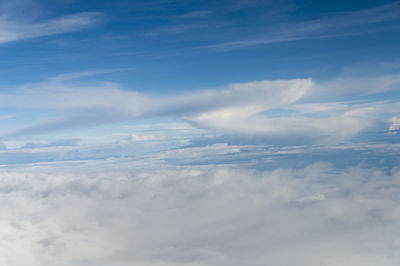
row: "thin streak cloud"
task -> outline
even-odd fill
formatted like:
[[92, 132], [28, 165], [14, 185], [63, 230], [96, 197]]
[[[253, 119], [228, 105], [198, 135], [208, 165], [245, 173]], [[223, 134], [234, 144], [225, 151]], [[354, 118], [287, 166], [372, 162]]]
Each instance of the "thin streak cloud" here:
[[[319, 19], [308, 21], [301, 21], [279, 24], [275, 25], [272, 29], [265, 29], [262, 34], [255, 35], [245, 38], [212, 44], [199, 47], [196, 49], [227, 50], [231, 50], [254, 46], [276, 43], [294, 41], [300, 40], [328, 38], [364, 34], [368, 34], [374, 31], [383, 31], [388, 29], [379, 24], [400, 19], [399, 6], [399, 2], [394, 2], [382, 6], [334, 15], [328, 15]], [[363, 26], [370, 26], [367, 30]]]
[[105, 16], [101, 13], [93, 12], [83, 12], [81, 13], [71, 14], [55, 18], [42, 21], [30, 21], [7, 17], [8, 16], [0, 16], [0, 43], [4, 43], [47, 36], [79, 31], [86, 29], [103, 22], [105, 20]]

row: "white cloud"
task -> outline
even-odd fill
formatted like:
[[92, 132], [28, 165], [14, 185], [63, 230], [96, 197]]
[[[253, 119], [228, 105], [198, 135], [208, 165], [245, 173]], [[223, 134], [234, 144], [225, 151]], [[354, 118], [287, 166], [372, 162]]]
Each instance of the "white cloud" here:
[[0, 43], [4, 43], [9, 42], [27, 39], [52, 35], [71, 32], [82, 30], [97, 24], [103, 21], [104, 17], [102, 14], [93, 12], [82, 12], [84, 13], [79, 13], [67, 15], [60, 17], [43, 21], [30, 21], [25, 18], [23, 20], [19, 18], [17, 19], [4, 14], [0, 16]]
[[262, 265], [271, 264], [279, 266], [300, 265], [386, 265], [391, 266], [398, 265], [400, 258], [398, 254], [400, 229], [398, 222], [400, 211], [398, 198], [400, 179], [399, 169], [394, 168], [389, 175], [379, 170], [356, 167], [343, 170], [335, 169], [323, 164], [317, 164], [301, 169], [279, 169], [272, 171], [257, 171], [233, 168], [193, 167], [166, 168], [159, 170], [120, 171], [111, 169], [83, 174], [62, 173], [53, 168], [51, 173], [20, 169], [13, 171], [0, 173], [1, 236], [0, 240], [2, 265], [6, 266], [35, 265], [141, 265], [199, 265], [203, 266], [244, 265]]
[[217, 90], [205, 90], [197, 92], [193, 92], [171, 98], [168, 98], [164, 101], [167, 108], [179, 110], [184, 109], [185, 113], [193, 112], [198, 113], [203, 111], [227, 109], [234, 108], [243, 109], [243, 111], [254, 114], [259, 112], [276, 108], [282, 107], [297, 101], [302, 98], [305, 93], [314, 85], [311, 79], [294, 79], [292, 80], [260, 81], [232, 84], [224, 88]]
[[[103, 72], [82, 72], [56, 77], [41, 83], [26, 85], [9, 93], [3, 93], [0, 98], [0, 103], [3, 108], [45, 110], [52, 110], [52, 118], [37, 120], [30, 118], [33, 124], [11, 129], [2, 135], [5, 139], [26, 135], [90, 127], [111, 123], [158, 117], [170, 117], [182, 119], [197, 127], [228, 132], [233, 132], [248, 135], [259, 135], [282, 138], [295, 136], [304, 137], [320, 142], [336, 142], [351, 137], [376, 125], [378, 120], [387, 115], [396, 116], [397, 102], [372, 101], [368, 103], [358, 103], [355, 96], [362, 91], [364, 96], [391, 90], [397, 90], [398, 76], [389, 76], [361, 79], [339, 79], [328, 82], [314, 84], [311, 79], [302, 79], [267, 81], [258, 81], [232, 84], [221, 88], [202, 90], [162, 96], [145, 94], [132, 90], [123, 90], [118, 84], [107, 82], [99, 82], [88, 85], [74, 81], [74, 79]], [[338, 99], [352, 99], [346, 102], [337, 102]]]
[[239, 109], [235, 110], [224, 110], [217, 112], [213, 112], [201, 114], [188, 119], [200, 126], [210, 128], [247, 134], [262, 135], [269, 135], [277, 137], [292, 136], [296, 135], [306, 137], [319, 137], [326, 141], [336, 141], [348, 138], [372, 126], [372, 121], [366, 118], [362, 118], [355, 116], [349, 116], [345, 115], [325, 117], [313, 118], [297, 116], [287, 117], [272, 118], [250, 115], [242, 110]]
[[391, 125], [389, 126], [387, 134], [390, 135], [396, 135], [398, 132], [400, 128], [400, 118], [398, 117], [394, 117], [388, 121], [391, 122]]
[[389, 128], [389, 130], [399, 130], [400, 128], [400, 118], [396, 117], [393, 118], [389, 121], [392, 122], [392, 123]]
[[318, 83], [311, 90], [310, 89], [305, 97], [307, 99], [346, 99], [353, 98], [386, 92], [395, 91], [399, 91], [400, 85], [400, 75], [382, 75], [384, 76], [360, 77], [342, 77], [332, 80], [324, 82]]
[[169, 96], [163, 98], [147, 96], [134, 91], [121, 90], [116, 84], [110, 83], [99, 84], [98, 87], [70, 85], [56, 78], [47, 82], [24, 87], [15, 93], [1, 95], [0, 102], [4, 107], [42, 109], [68, 112], [69, 116], [41, 122], [11, 132], [5, 136], [14, 136], [68, 128], [78, 128], [84, 126], [89, 126], [118, 121], [130, 120], [144, 117], [173, 115], [180, 117], [200, 114], [211, 111], [223, 111], [227, 109], [241, 109], [245, 114], [254, 115], [260, 112], [279, 107], [283, 107], [300, 99], [313, 84], [311, 80], [307, 79], [300, 80], [264, 81], [234, 84], [222, 89], [206, 90], [179, 95]]

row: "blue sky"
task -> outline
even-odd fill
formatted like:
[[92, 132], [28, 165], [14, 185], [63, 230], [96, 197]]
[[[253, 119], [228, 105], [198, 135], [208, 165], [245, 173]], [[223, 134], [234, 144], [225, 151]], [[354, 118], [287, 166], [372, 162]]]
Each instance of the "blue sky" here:
[[26, 0], [0, 1], [0, 210], [0, 266], [45, 265], [128, 265], [153, 266], [182, 265], [186, 266], [263, 265], [291, 266], [344, 265], [399, 265], [400, 203], [398, 199], [400, 179], [400, 6], [398, 1], [350, 1], [240, 0], [198, 1], [191, 0], [107, 1], [72, 0], [44, 1]]
[[115, 1], [111, 3], [78, 1], [59, 1], [50, 5], [45, 1], [22, 1], [22, 4], [2, 4], [5, 20], [14, 31], [2, 38], [2, 82], [11, 85], [40, 81], [59, 74], [92, 70], [122, 70], [95, 79], [105, 79], [120, 82], [128, 89], [147, 91], [176, 91], [221, 86], [231, 83], [255, 80], [309, 77], [316, 79], [327, 79], [352, 71], [360, 71], [369, 74], [383, 71], [370, 69], [372, 64], [398, 62], [397, 52], [398, 34], [398, 8], [394, 2], [370, 1], [353, 1], [331, 4], [322, 4], [317, 1], [298, 2], [282, 1], [246, 1], [246, 5], [238, 1], [204, 1], [200, 2], [186, 1], [149, 1], [145, 4], [133, 1]]

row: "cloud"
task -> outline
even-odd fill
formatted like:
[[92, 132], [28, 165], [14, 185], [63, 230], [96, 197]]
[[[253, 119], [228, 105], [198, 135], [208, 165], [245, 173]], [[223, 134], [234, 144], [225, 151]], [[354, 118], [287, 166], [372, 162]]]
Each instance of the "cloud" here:
[[394, 117], [390, 119], [389, 122], [391, 122], [391, 125], [389, 126], [387, 134], [390, 135], [396, 135], [400, 129], [400, 118], [398, 117]]
[[308, 91], [304, 98], [309, 99], [318, 99], [322, 100], [327, 99], [346, 99], [382, 93], [399, 91], [400, 85], [400, 75], [380, 75], [382, 76], [358, 77], [342, 77], [324, 82], [317, 83], [315, 87]]
[[274, 28], [263, 29], [262, 34], [258, 33], [251, 36], [247, 34], [242, 38], [199, 47], [197, 49], [229, 50], [274, 43], [311, 39], [328, 38], [342, 36], [366, 34], [376, 31], [388, 30], [380, 24], [387, 22], [395, 21], [398, 17], [398, 3], [397, 1], [384, 5], [366, 9], [327, 15], [322, 16], [318, 19], [307, 21], [300, 21], [277, 24], [274, 24]]
[[325, 164], [315, 164], [301, 169], [278, 169], [271, 171], [257, 171], [233, 167], [170, 167], [159, 170], [146, 170], [124, 171], [112, 170], [87, 173], [62, 173], [53, 168], [51, 173], [20, 169], [0, 173], [0, 203], [2, 207], [0, 238], [2, 265], [64, 265], [77, 266], [90, 264], [103, 265], [199, 265], [203, 266], [230, 265], [260, 265], [271, 264], [279, 266], [301, 265], [396, 265], [400, 262], [398, 236], [400, 232], [398, 221], [400, 214], [398, 197], [400, 177], [399, 169], [393, 168], [389, 174], [373, 168], [354, 167], [342, 170], [333, 168]]
[[[166, 124], [159, 125], [131, 127], [126, 131], [110, 134], [99, 133], [97, 129], [89, 133], [73, 132], [72, 137], [80, 137], [78, 144], [76, 139], [47, 141], [29, 140], [7, 141], [6, 145], [7, 149], [0, 150], [0, 169], [12, 169], [21, 165], [28, 167], [44, 169], [56, 166], [64, 166], [63, 170], [69, 172], [73, 170], [82, 172], [101, 171], [118, 164], [119, 169], [128, 171], [135, 165], [144, 168], [164, 168], [170, 165], [178, 166], [221, 165], [233, 165], [243, 167], [252, 167], [256, 169], [273, 169], [277, 167], [302, 167], [319, 160], [330, 161], [335, 167], [342, 168], [362, 164], [383, 168], [387, 168], [398, 164], [400, 145], [393, 143], [393, 137], [385, 137], [383, 130], [379, 136], [379, 144], [360, 137], [348, 140], [316, 142], [314, 133], [303, 140], [293, 132], [291, 137], [283, 136], [259, 135], [255, 137], [250, 135], [224, 133], [216, 133], [212, 130], [203, 130]], [[115, 131], [119, 128], [113, 125], [108, 128]]]
[[246, 83], [233, 84], [221, 89], [206, 90], [164, 97], [149, 96], [133, 91], [128, 91], [120, 89], [117, 84], [109, 83], [104, 83], [94, 87], [70, 85], [59, 79], [55, 78], [47, 82], [24, 87], [18, 91], [8, 94], [3, 94], [0, 100], [4, 107], [45, 110], [50, 110], [62, 112], [66, 112], [70, 115], [41, 122], [15, 130], [2, 136], [5, 138], [71, 128], [79, 128], [113, 122], [123, 121], [147, 117], [175, 115], [182, 117], [208, 112], [213, 110], [218, 111], [228, 109], [241, 109], [249, 115], [254, 115], [263, 111], [279, 107], [285, 106], [298, 100], [313, 84], [311, 80], [307, 79], [302, 80], [262, 81]]
[[202, 18], [206, 17], [212, 14], [212, 11], [208, 10], [198, 10], [200, 11], [195, 11], [189, 12], [176, 16], [175, 17], [175, 18], [180, 19], [186, 20]]
[[389, 121], [392, 122], [392, 125], [390, 125], [389, 130], [399, 130], [400, 128], [400, 118], [396, 117], [393, 118]]
[[217, 112], [204, 113], [197, 116], [190, 117], [189, 120], [200, 126], [204, 127], [241, 133], [257, 135], [283, 136], [289, 137], [294, 135], [306, 137], [321, 137], [327, 140], [336, 141], [348, 138], [372, 126], [370, 119], [344, 115], [322, 118], [312, 118], [299, 116], [272, 118], [256, 116], [239, 109], [233, 110], [228, 109]]
[[[118, 84], [110, 82], [94, 82], [90, 84], [77, 80], [81, 77], [103, 73], [104, 72], [85, 72], [62, 75], [37, 84], [29, 84], [0, 95], [0, 103], [3, 108], [22, 110], [34, 110], [30, 119], [33, 123], [4, 132], [2, 138], [7, 139], [56, 131], [88, 128], [106, 124], [160, 117], [171, 117], [181, 119], [196, 127], [253, 136], [265, 136], [274, 139], [294, 138], [314, 140], [316, 142], [337, 142], [354, 136], [359, 133], [378, 125], [382, 118], [388, 115], [394, 116], [399, 103], [394, 101], [390, 102], [369, 100], [366, 104], [358, 101], [357, 95], [366, 96], [389, 91], [397, 92], [398, 77], [394, 75], [369, 78], [340, 78], [327, 82], [315, 83], [310, 79], [299, 79], [249, 82], [232, 84], [219, 88], [177, 93], [163, 96], [147, 94], [121, 88]], [[38, 121], [34, 118], [35, 112], [51, 111], [52, 116]]]
[[25, 18], [23, 20], [19, 18], [18, 19], [5, 15], [0, 15], [0, 43], [4, 43], [40, 37], [53, 35], [72, 32], [83, 30], [100, 23], [100, 22], [104, 21], [104, 14], [93, 12], [84, 12], [82, 13], [71, 14], [43, 21], [30, 21]]
[[23, 149], [30, 149], [41, 148], [56, 147], [75, 146], [78, 144], [79, 140], [80, 139], [60, 139], [55, 141], [43, 143], [32, 143], [30, 142], [21, 147]]
[[186, 113], [197, 112], [195, 113], [211, 110], [219, 110], [235, 108], [243, 109], [244, 112], [257, 113], [267, 110], [288, 105], [301, 99], [307, 90], [313, 86], [312, 79], [294, 79], [292, 80], [260, 81], [232, 84], [224, 88], [217, 90], [205, 90], [181, 95], [173, 99], [167, 98], [164, 102], [166, 110], [171, 109], [175, 112], [182, 110]]

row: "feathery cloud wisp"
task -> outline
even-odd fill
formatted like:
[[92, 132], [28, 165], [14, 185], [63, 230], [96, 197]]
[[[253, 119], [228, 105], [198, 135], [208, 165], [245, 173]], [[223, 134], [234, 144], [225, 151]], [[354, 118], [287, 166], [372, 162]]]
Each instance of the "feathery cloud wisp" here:
[[0, 16], [0, 43], [4, 43], [21, 40], [53, 35], [83, 30], [99, 23], [104, 20], [104, 14], [93, 12], [82, 12], [84, 13], [79, 13], [67, 15], [60, 17], [43, 21], [24, 21], [6, 16]]
[[[398, 2], [393, 2], [381, 6], [333, 15], [327, 15], [318, 19], [307, 21], [300, 21], [285, 23], [276, 26], [272, 29], [266, 29], [262, 31], [262, 34], [258, 33], [244, 38], [207, 45], [197, 48], [201, 49], [224, 50], [231, 50], [254, 46], [283, 42], [311, 39], [327, 38], [350, 35], [367, 34], [374, 30], [379, 31], [385, 30], [385, 27], [380, 27], [379, 23], [383, 23], [393, 21], [399, 18], [398, 12], [399, 8]], [[370, 26], [377, 25], [375, 29], [370, 27], [367, 29], [363, 26]]]

